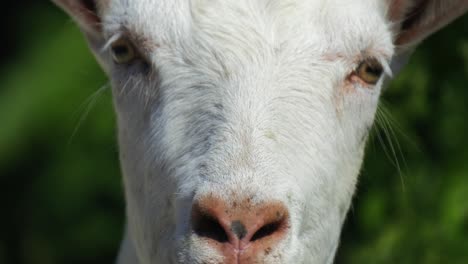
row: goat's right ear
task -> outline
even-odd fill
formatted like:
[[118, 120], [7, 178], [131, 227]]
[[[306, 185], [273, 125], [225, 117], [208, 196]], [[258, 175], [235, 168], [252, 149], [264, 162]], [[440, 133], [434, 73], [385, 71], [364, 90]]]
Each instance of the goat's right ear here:
[[86, 37], [89, 47], [94, 54], [97, 60], [105, 72], [109, 74], [109, 66], [110, 58], [102, 53], [101, 50], [104, 43], [104, 38], [102, 32], [102, 27], [101, 18], [105, 5], [110, 0], [51, 0], [72, 17]]
[[100, 14], [102, 6], [101, 0], [51, 0], [64, 10], [77, 22], [81, 29], [88, 37], [94, 38], [98, 38], [102, 35]]

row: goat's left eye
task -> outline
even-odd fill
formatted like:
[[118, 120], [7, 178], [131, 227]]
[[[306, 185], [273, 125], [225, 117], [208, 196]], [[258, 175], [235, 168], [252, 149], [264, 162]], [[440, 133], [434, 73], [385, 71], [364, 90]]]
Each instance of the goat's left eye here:
[[360, 64], [357, 68], [355, 74], [363, 81], [368, 84], [373, 85], [377, 84], [382, 75], [384, 70], [382, 65], [381, 64], [377, 59], [373, 58], [371, 59], [367, 59], [360, 63]]
[[113, 43], [111, 45], [111, 50], [113, 59], [116, 63], [121, 64], [126, 64], [131, 62], [136, 58], [137, 54], [133, 45], [128, 39], [124, 38], [120, 38]]

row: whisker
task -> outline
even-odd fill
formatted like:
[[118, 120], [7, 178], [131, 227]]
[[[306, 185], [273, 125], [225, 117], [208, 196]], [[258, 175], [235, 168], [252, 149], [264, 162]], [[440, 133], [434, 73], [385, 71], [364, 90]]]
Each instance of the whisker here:
[[[392, 163], [396, 168], [398, 172], [402, 186], [403, 191], [405, 192], [405, 185], [404, 180], [403, 173], [398, 156], [400, 154], [402, 160], [405, 160], [397, 137], [392, 129], [387, 117], [386, 116], [384, 111], [378, 109], [378, 114], [379, 118], [378, 119], [381, 127], [387, 140], [390, 149], [391, 155], [393, 161]], [[379, 106], [379, 109], [381, 109], [382, 106]]]
[[128, 85], [130, 81], [130, 78], [128, 78], [126, 82], [125, 82], [120, 90], [119, 95], [119, 96], [123, 96]]
[[78, 108], [75, 113], [79, 112], [83, 112], [82, 113], [71, 135], [67, 145], [70, 146], [77, 132], [98, 100], [110, 86], [110, 84], [106, 83], [97, 90], [90, 95]]

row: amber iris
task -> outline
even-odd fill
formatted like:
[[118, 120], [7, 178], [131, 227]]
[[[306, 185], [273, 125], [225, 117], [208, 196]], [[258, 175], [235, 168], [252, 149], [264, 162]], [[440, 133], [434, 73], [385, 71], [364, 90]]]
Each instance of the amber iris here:
[[128, 39], [122, 38], [121, 38], [112, 43], [111, 48], [112, 57], [115, 62], [119, 64], [126, 64], [131, 62], [136, 58], [136, 54], [135, 49], [133, 45]]
[[356, 70], [356, 75], [363, 81], [368, 84], [373, 85], [377, 84], [383, 73], [383, 67], [379, 61], [373, 58], [371, 59], [367, 59], [360, 63]]

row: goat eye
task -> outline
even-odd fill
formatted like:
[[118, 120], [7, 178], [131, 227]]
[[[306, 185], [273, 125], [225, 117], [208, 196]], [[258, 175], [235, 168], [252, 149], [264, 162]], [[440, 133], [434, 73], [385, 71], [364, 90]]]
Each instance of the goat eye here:
[[121, 64], [126, 64], [132, 62], [136, 57], [136, 53], [135, 49], [133, 45], [129, 40], [124, 38], [121, 38], [111, 44], [111, 51], [113, 59], [116, 63]]
[[373, 85], [377, 84], [377, 83], [382, 75], [384, 70], [382, 65], [376, 59], [372, 58], [373, 59], [367, 59], [360, 63], [356, 70], [356, 75], [363, 81], [368, 84]]

